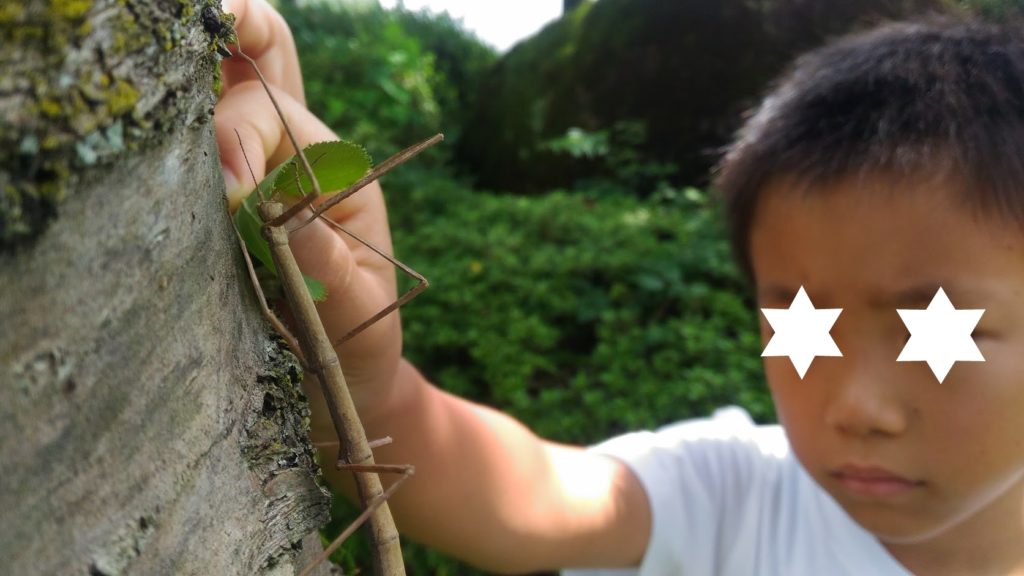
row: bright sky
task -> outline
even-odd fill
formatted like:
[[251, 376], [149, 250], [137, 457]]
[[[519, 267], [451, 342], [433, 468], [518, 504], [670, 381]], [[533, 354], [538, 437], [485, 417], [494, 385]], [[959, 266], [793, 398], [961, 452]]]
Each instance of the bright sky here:
[[[518, 41], [531, 35], [538, 31], [548, 22], [559, 17], [562, 11], [562, 0], [404, 0], [405, 8], [414, 11], [426, 8], [436, 13], [448, 12], [453, 18], [462, 20], [467, 29], [472, 30], [483, 40], [504, 52]], [[386, 8], [393, 8], [400, 0], [380, 0], [380, 4]]]

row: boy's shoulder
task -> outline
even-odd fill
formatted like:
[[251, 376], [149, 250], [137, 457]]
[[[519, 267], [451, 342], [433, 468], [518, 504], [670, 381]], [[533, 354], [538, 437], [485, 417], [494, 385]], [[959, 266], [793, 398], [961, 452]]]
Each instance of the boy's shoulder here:
[[[717, 409], [710, 417], [681, 421], [653, 431], [634, 432], [613, 438], [595, 446], [592, 450], [622, 459], [635, 468], [648, 460], [686, 458], [678, 464], [694, 468], [694, 472], [707, 476], [729, 471], [733, 476], [744, 471], [761, 475], [778, 472], [785, 465], [791, 463], [791, 450], [783, 428], [778, 425], [757, 425], [743, 408], [734, 405]], [[726, 471], [722, 466], [736, 467]]]
[[654, 523], [650, 542], [640, 571], [582, 572], [571, 574], [735, 574], [739, 575], [815, 573], [908, 576], [871, 534], [853, 522], [830, 496], [805, 472], [791, 451], [784, 429], [778, 425], [757, 425], [742, 408], [728, 407], [717, 410], [711, 417], [684, 421], [653, 431], [626, 434], [597, 445], [591, 450], [623, 460], [636, 474], [647, 493]]

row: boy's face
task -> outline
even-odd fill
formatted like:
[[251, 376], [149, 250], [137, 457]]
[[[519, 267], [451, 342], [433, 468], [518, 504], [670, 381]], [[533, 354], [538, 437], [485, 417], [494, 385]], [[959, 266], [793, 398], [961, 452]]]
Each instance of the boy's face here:
[[[1020, 533], [1024, 501], [1024, 232], [993, 221], [974, 218], [941, 183], [928, 186], [892, 185], [881, 179], [868, 183], [845, 182], [808, 195], [787, 190], [782, 180], [766, 188], [751, 231], [751, 254], [760, 308], [787, 308], [802, 285], [815, 308], [842, 308], [831, 334], [843, 357], [816, 357], [802, 381], [788, 357], [766, 357], [764, 366], [778, 413], [797, 457], [813, 478], [834, 497], [857, 522], [889, 544], [918, 543], [940, 536]], [[985, 362], [956, 362], [941, 384], [925, 362], [896, 362], [910, 335], [896, 309], [925, 309], [941, 286], [956, 309], [985, 309], [973, 336]], [[766, 344], [773, 333], [762, 313], [762, 336]]]

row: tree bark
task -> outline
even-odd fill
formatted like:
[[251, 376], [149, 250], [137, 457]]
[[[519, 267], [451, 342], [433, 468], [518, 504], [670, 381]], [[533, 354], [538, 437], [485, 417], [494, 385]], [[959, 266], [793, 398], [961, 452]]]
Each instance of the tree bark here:
[[22, 575], [293, 574], [321, 544], [315, 530], [327, 520], [328, 495], [314, 480], [319, 471], [307, 438], [308, 414], [296, 364], [268, 334], [257, 307], [228, 218], [212, 124], [218, 31], [208, 0], [36, 1], [0, 6], [0, 278], [0, 565], [4, 573]]

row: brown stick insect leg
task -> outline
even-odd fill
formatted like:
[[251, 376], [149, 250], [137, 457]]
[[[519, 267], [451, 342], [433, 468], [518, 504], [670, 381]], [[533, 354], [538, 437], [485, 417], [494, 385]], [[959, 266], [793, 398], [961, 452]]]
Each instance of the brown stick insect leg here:
[[324, 550], [321, 554], [300, 571], [299, 576], [307, 576], [323, 562], [327, 560], [333, 552], [343, 544], [345, 540], [367, 521], [370, 517], [389, 497], [395, 493], [402, 483], [414, 474], [414, 467], [410, 465], [400, 466], [402, 476], [386, 490], [371, 502], [367, 508], [340, 533]]
[[[367, 446], [371, 449], [373, 449], [393, 443], [393, 439], [389, 436], [367, 442]], [[340, 441], [329, 441], [327, 442], [316, 442], [312, 444], [317, 448], [336, 447], [340, 447]]]
[[[303, 201], [310, 202], [315, 198], [321, 195], [321, 191], [317, 180], [309, 163], [292, 131], [276, 98], [271, 90], [262, 72], [254, 60], [243, 52], [240, 44], [236, 44], [238, 55], [247, 61], [257, 75], [262, 85], [282, 122], [284, 129], [298, 156], [304, 171], [311, 179], [312, 192]], [[281, 225], [275, 222], [275, 226]]]
[[396, 300], [350, 331], [332, 343], [336, 347], [350, 339], [415, 297], [429, 286], [429, 282], [425, 277], [365, 239], [359, 236], [338, 223], [322, 214], [318, 216], [327, 223], [369, 248], [392, 264], [417, 281], [417, 283]]
[[[444, 140], [443, 134], [436, 134], [430, 138], [409, 147], [393, 155], [372, 169], [370, 173], [361, 178], [344, 190], [332, 196], [326, 201], [315, 207], [313, 214], [297, 227], [291, 231], [293, 232], [307, 225], [333, 206], [347, 198], [415, 156], [424, 150]], [[314, 192], [303, 197], [299, 202], [292, 206], [279, 217], [269, 224], [273, 226], [279, 226], [283, 225], [313, 202], [319, 193], [319, 188], [314, 186]]]
[[[304, 370], [309, 370], [297, 338], [293, 335], [269, 307], [256, 273], [255, 269], [247, 248], [233, 217], [231, 217], [232, 228], [237, 238], [245, 261], [251, 284], [256, 294], [263, 315], [273, 328], [285, 341], [288, 347], [298, 360]], [[235, 130], [239, 145], [254, 184], [258, 188], [258, 184], [253, 173], [239, 133]]]
[[251, 284], [256, 294], [263, 316], [283, 339], [304, 370], [309, 370], [297, 339], [269, 307], [259, 281], [253, 264], [248, 252], [246, 245], [232, 219], [232, 226], [239, 243], [248, 272]]
[[[425, 277], [362, 237], [349, 230], [324, 214], [322, 206], [316, 208], [308, 219], [292, 229], [288, 230], [289, 234], [296, 232], [307, 224], [318, 218], [367, 247], [417, 281], [417, 284], [396, 300], [331, 344], [338, 346], [350, 339], [417, 296], [422, 291], [429, 287], [429, 282]], [[436, 136], [387, 159], [385, 165], [390, 167], [372, 172], [355, 184], [337, 195], [342, 198], [352, 195], [367, 183], [374, 181], [383, 173], [411, 158], [420, 151], [440, 140], [440, 136]], [[306, 198], [297, 169], [294, 174], [296, 188], [304, 198]]]

